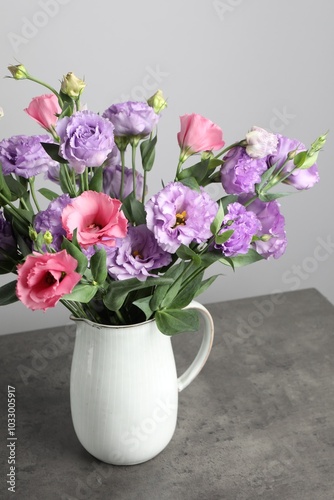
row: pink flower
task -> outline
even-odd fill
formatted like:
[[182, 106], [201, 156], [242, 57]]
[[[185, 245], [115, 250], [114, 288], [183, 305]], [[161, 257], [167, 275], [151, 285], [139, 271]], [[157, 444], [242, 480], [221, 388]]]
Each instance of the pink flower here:
[[57, 119], [56, 114], [61, 114], [61, 109], [58, 103], [57, 97], [53, 94], [47, 94], [39, 96], [33, 98], [28, 107], [23, 110], [41, 125], [45, 129], [49, 131], [56, 125]]
[[56, 305], [63, 295], [70, 293], [81, 278], [81, 274], [75, 272], [78, 262], [64, 250], [60, 252], [40, 254], [36, 252], [28, 256], [23, 264], [18, 265], [18, 278], [16, 290], [17, 296], [23, 303], [27, 307], [33, 310], [45, 310]]
[[217, 150], [221, 149], [225, 143], [223, 140], [223, 133], [221, 129], [211, 121], [198, 114], [187, 114], [180, 117], [181, 125], [181, 130], [177, 135], [179, 146], [186, 157], [199, 152]]
[[124, 215], [120, 210], [121, 204], [120, 200], [114, 199], [103, 193], [99, 193], [94, 191], [85, 191], [68, 205], [65, 208], [62, 215], [62, 224], [67, 233], [66, 235], [68, 239], [72, 239], [74, 230], [77, 229], [77, 239], [79, 244], [84, 248], [99, 243], [110, 247], [115, 246], [115, 238], [125, 238], [127, 231], [127, 220]]

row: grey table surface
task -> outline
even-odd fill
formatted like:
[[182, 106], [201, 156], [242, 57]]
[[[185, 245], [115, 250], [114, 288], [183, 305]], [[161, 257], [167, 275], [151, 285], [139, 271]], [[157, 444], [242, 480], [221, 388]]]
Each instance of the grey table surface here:
[[[69, 378], [74, 339], [74, 326], [0, 336], [1, 356], [0, 372], [1, 388], [1, 468], [0, 498], [16, 498], [20, 500], [88, 499], [143, 500], [256, 500], [334, 500], [334, 308], [315, 288], [304, 290], [206, 305], [215, 321], [215, 340], [209, 360], [195, 381], [180, 394], [178, 421], [174, 436], [167, 448], [155, 458], [143, 464], [125, 467], [103, 464], [87, 453], [78, 441], [72, 426], [69, 397]], [[16, 388], [16, 494], [7, 491], [6, 475], [9, 471], [7, 440], [7, 385]], [[185, 333], [172, 339], [179, 373], [188, 366], [200, 343], [200, 335]]]

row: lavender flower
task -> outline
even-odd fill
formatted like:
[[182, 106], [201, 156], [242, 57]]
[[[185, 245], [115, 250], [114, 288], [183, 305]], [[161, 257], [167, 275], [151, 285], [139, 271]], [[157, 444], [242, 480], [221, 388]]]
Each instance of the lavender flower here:
[[114, 148], [114, 136], [113, 132], [114, 128], [111, 122], [103, 118], [97, 114], [87, 110], [75, 112], [72, 116], [62, 118], [57, 122], [56, 131], [60, 138], [60, 147], [59, 151], [61, 156], [68, 161], [69, 165], [79, 174], [83, 173], [86, 167], [97, 167], [102, 165]]
[[160, 116], [154, 112], [154, 110], [147, 103], [130, 101], [112, 105], [104, 112], [102, 116], [110, 120], [113, 124], [115, 128], [115, 136], [120, 137], [132, 137], [134, 136], [145, 137], [150, 134], [159, 121]]
[[283, 168], [280, 174], [282, 177], [293, 170], [290, 176], [286, 178], [283, 182], [292, 185], [298, 190], [308, 189], [314, 186], [319, 180], [319, 173], [316, 163], [307, 169], [296, 169], [292, 159], [287, 161], [288, 153], [296, 150], [297, 152], [304, 151], [307, 149], [304, 144], [297, 140], [286, 137], [278, 134], [278, 146], [276, 154], [269, 157], [268, 160], [269, 167], [277, 163], [277, 168], [274, 170], [279, 171], [283, 166]]
[[108, 167], [115, 166], [121, 164], [121, 159], [120, 152], [117, 146], [115, 145], [112, 150], [109, 154], [105, 162], [104, 163], [104, 167]]
[[129, 228], [127, 236], [123, 239], [119, 241], [119, 245], [113, 248], [108, 252], [107, 261], [108, 271], [112, 278], [120, 280], [136, 277], [138, 280], [143, 281], [149, 276], [156, 276], [151, 271], [167, 265], [171, 262], [172, 258], [170, 254], [164, 251], [158, 244], [152, 232], [147, 229], [145, 224]]
[[147, 226], [154, 234], [160, 246], [165, 250], [171, 253], [175, 253], [181, 244], [188, 245], [192, 242], [200, 243], [205, 241], [212, 236], [210, 226], [218, 210], [218, 206], [202, 188], [199, 192], [195, 191], [179, 182], [171, 182], [163, 189], [155, 195], [146, 203], [147, 221]]
[[[256, 199], [247, 206], [247, 210], [252, 211], [258, 218], [262, 226], [261, 230], [256, 234], [260, 239], [253, 242], [256, 251], [266, 259], [272, 256], [276, 259], [282, 256], [286, 250], [287, 242], [285, 227], [285, 221], [284, 217], [280, 212], [280, 204], [275, 200], [268, 202], [264, 202]], [[243, 203], [248, 199], [243, 196], [238, 199]]]
[[[110, 196], [116, 198], [120, 199], [121, 197], [120, 188], [121, 190], [121, 179], [122, 167], [119, 165], [104, 168], [103, 173], [103, 191]], [[132, 170], [125, 167], [124, 170], [123, 198], [129, 195], [133, 190], [133, 177]], [[139, 199], [141, 198], [143, 189], [143, 184], [144, 180], [142, 175], [136, 171], [136, 198]]]
[[221, 169], [221, 182], [226, 193], [230, 194], [255, 193], [255, 185], [261, 181], [261, 176], [267, 169], [267, 165], [264, 158], [252, 158], [248, 155], [243, 147], [236, 147], [231, 149], [223, 159], [223, 163]]
[[57, 165], [45, 151], [40, 142], [53, 142], [51, 138], [47, 135], [38, 135], [32, 136], [18, 135], [7, 139], [3, 139], [0, 143], [0, 161], [2, 165], [4, 175], [8, 175], [12, 173], [27, 179], [43, 172], [46, 172], [50, 166], [53, 167]]
[[68, 194], [63, 194], [51, 202], [46, 210], [39, 212], [36, 216], [34, 220], [34, 228], [38, 233], [48, 231], [52, 234], [53, 240], [51, 245], [54, 250], [59, 251], [61, 247], [63, 236], [66, 236], [66, 232], [62, 225], [62, 214], [63, 210], [72, 200]]
[[259, 220], [253, 212], [247, 211], [245, 207], [239, 203], [235, 202], [228, 205], [228, 211], [223, 220], [222, 228], [219, 234], [222, 234], [226, 231], [231, 229], [234, 231], [230, 238], [223, 244], [214, 244], [214, 248], [221, 250], [224, 255], [228, 257], [232, 257], [238, 254], [243, 254], [247, 253], [250, 247], [253, 236], [261, 230], [261, 224]]
[[0, 262], [6, 259], [6, 255], [7, 253], [10, 257], [14, 257], [17, 253], [17, 245], [14, 236], [11, 223], [5, 219], [4, 215], [0, 210]]

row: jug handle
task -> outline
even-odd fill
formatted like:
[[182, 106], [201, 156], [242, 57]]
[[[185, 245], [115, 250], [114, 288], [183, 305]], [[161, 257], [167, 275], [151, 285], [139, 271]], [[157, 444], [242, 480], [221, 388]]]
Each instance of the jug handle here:
[[180, 392], [188, 386], [195, 378], [199, 373], [205, 364], [211, 351], [214, 335], [214, 325], [212, 317], [208, 310], [203, 305], [196, 301], [193, 301], [183, 309], [196, 309], [200, 314], [204, 321], [204, 328], [202, 342], [198, 352], [192, 363], [188, 368], [178, 379], [178, 391]]

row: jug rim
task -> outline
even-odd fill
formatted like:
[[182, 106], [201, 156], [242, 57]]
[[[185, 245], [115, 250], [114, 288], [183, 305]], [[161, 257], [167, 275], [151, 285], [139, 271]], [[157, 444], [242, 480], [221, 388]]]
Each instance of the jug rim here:
[[79, 317], [75, 317], [74, 315], [70, 315], [70, 320], [71, 320], [77, 323], [78, 322], [83, 322], [97, 329], [103, 329], [105, 328], [113, 330], [118, 330], [140, 326], [153, 322], [155, 322], [155, 318], [152, 318], [148, 320], [138, 323], [129, 324], [121, 325], [111, 325], [99, 323], [97, 323], [88, 319]]

